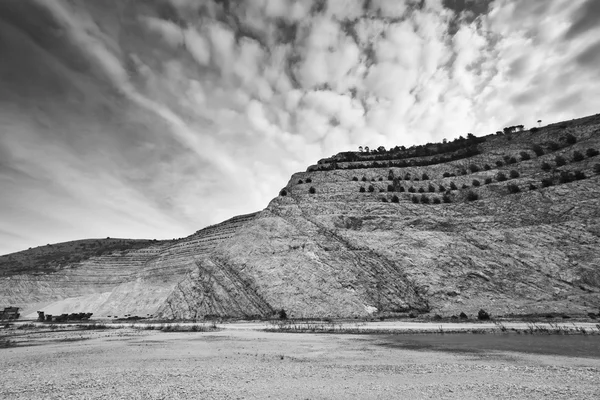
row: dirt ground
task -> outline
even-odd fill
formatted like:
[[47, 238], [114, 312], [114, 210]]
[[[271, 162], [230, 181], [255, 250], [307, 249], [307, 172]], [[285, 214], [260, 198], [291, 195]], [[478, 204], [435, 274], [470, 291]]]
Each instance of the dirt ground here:
[[[600, 357], [597, 352], [575, 356], [542, 351], [532, 354], [522, 351], [507, 351], [505, 346], [499, 350], [481, 345], [473, 352], [464, 343], [487, 335], [486, 342], [495, 342], [494, 335], [459, 334], [453, 335], [428, 334], [426, 339], [413, 335], [373, 335], [276, 333], [250, 329], [227, 329], [211, 332], [167, 332], [122, 328], [118, 329], [65, 331], [34, 328], [13, 331], [13, 346], [0, 349], [0, 399], [8, 399], [308, 399], [423, 399], [428, 398], [467, 399], [497, 398], [502, 399], [596, 399], [600, 398]], [[571, 336], [591, 348], [600, 347], [600, 336]], [[566, 337], [562, 343], [568, 344], [572, 337]], [[463, 346], [454, 346], [458, 338]]]

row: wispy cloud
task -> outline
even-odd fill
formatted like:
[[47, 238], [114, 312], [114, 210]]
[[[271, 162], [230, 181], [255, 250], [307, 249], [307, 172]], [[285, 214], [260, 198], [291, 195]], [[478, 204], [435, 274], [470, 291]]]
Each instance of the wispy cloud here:
[[36, 244], [89, 236], [177, 237], [233, 215], [262, 209], [293, 173], [324, 156], [363, 145], [371, 146], [422, 143], [471, 133], [488, 134], [515, 122], [531, 126], [539, 119], [549, 122], [595, 113], [600, 85], [598, 77], [597, 2], [590, 0], [460, 0], [352, 1], [272, 0], [241, 2], [166, 0], [98, 4], [84, 1], [40, 0], [33, 2], [7, 2], [0, 5], [0, 49], [9, 61], [0, 67], [2, 135], [0, 139], [0, 181], [9, 193], [1, 198], [3, 229], [20, 237], [0, 247], [0, 253]]

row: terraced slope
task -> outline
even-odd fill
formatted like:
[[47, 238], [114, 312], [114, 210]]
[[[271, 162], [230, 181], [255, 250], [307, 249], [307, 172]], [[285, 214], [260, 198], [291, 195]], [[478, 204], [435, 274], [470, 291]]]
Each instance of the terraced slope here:
[[425, 312], [453, 315], [463, 311], [471, 315], [482, 307], [494, 314], [516, 314], [562, 312], [573, 314], [599, 311], [600, 303], [600, 115], [526, 131], [467, 138], [449, 143], [377, 152], [345, 152], [324, 160], [293, 176], [279, 195], [260, 213], [236, 217], [177, 241], [108, 241], [96, 251], [71, 242], [69, 251], [60, 250], [50, 261], [39, 258], [40, 248], [1, 257], [0, 302], [24, 307], [31, 312], [41, 308], [48, 313], [88, 311], [101, 315], [152, 315], [171, 318], [200, 318], [208, 316], [269, 316], [283, 308], [292, 317], [328, 316], [339, 317]]

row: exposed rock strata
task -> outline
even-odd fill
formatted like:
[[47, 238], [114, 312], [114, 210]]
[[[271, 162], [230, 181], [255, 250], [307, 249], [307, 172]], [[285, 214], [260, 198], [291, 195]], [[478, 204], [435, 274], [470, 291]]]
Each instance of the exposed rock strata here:
[[[47, 264], [17, 268], [14, 260], [30, 253], [26, 252], [1, 257], [0, 302], [21, 306], [33, 313], [38, 308], [49, 313], [87, 311], [100, 315], [154, 315], [172, 318], [201, 318], [207, 316], [267, 316], [283, 308], [293, 317], [329, 316], [344, 317], [429, 311], [449, 315], [464, 311], [472, 315], [482, 307], [494, 314], [598, 311], [600, 302], [600, 177], [593, 168], [600, 162], [600, 156], [586, 156], [583, 160], [573, 161], [573, 152], [600, 148], [600, 120], [596, 117], [589, 118], [511, 135], [491, 135], [477, 145], [479, 154], [454, 161], [423, 166], [392, 166], [374, 167], [374, 155], [363, 155], [354, 163], [325, 158], [306, 172], [294, 174], [285, 189], [286, 195], [275, 198], [265, 210], [209, 227], [179, 241], [135, 243], [135, 248], [94, 255], [48, 268]], [[561, 172], [585, 173], [585, 179], [561, 182]], [[512, 170], [519, 171], [519, 178], [498, 180], [500, 171], [509, 177]], [[543, 144], [545, 154], [537, 156], [532, 150], [532, 144]], [[496, 166], [505, 156], [517, 158], [514, 164]], [[567, 164], [557, 168], [555, 161], [557, 154], [566, 157]], [[448, 189], [452, 181], [460, 189], [440, 192], [440, 185]], [[573, 134], [577, 143], [565, 143], [565, 134]], [[561, 144], [557, 150], [548, 149], [550, 140]], [[475, 163], [480, 171], [461, 173]], [[542, 179], [551, 179], [554, 186], [542, 187]], [[553, 165], [550, 171], [540, 169], [543, 161]], [[409, 188], [423, 188], [425, 193], [408, 193]], [[469, 191], [478, 195], [478, 201], [468, 201]], [[520, 191], [511, 195], [508, 185], [516, 185]], [[521, 152], [528, 152], [530, 160], [521, 160]], [[434, 160], [432, 154], [414, 160]], [[421, 203], [422, 195], [428, 196], [430, 204]], [[343, 169], [361, 163], [365, 168]], [[414, 180], [426, 173], [429, 180]], [[373, 192], [358, 190], [373, 185]], [[445, 193], [451, 202], [440, 202]], [[449, 171], [457, 176], [443, 177]], [[404, 180], [407, 173], [414, 179]]]

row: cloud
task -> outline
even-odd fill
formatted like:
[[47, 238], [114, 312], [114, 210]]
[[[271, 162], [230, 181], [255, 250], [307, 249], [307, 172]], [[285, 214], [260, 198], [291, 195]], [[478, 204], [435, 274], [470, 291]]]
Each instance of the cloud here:
[[[9, 54], [0, 70], [0, 103], [4, 126], [12, 126], [9, 136], [0, 138], [0, 180], [12, 190], [0, 200], [2, 219], [19, 238], [6, 245], [5, 251], [63, 239], [90, 236], [180, 236], [237, 214], [260, 210], [285, 185], [290, 175], [325, 156], [367, 145], [371, 147], [418, 144], [472, 133], [487, 134], [517, 122], [529, 126], [539, 119], [550, 122], [594, 113], [600, 88], [597, 69], [597, 2], [580, 0], [495, 0], [358, 1], [264, 0], [241, 2], [170, 0], [108, 4], [98, 8], [85, 1], [39, 0], [32, 2], [0, 3], [0, 31], [7, 39], [0, 43], [0, 50]], [[69, 221], [84, 221], [85, 228]], [[28, 15], [36, 16], [34, 25]]]

